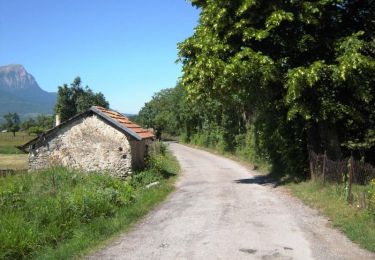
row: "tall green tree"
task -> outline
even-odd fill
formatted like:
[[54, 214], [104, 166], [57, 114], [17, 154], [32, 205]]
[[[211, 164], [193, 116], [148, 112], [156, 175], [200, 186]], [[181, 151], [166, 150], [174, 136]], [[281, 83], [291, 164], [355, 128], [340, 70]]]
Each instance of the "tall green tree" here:
[[54, 124], [54, 118], [53, 116], [45, 115], [40, 115], [35, 118], [30, 118], [23, 121], [21, 125], [21, 130], [26, 131], [30, 134], [34, 133], [35, 134], [39, 134], [44, 132], [49, 129], [53, 128]]
[[82, 88], [82, 83], [80, 77], [76, 77], [69, 87], [66, 83], [58, 87], [58, 93], [57, 102], [55, 106], [55, 113], [60, 115], [62, 122], [72, 117], [77, 114], [85, 111], [92, 106], [99, 106], [107, 108], [109, 107], [109, 104], [102, 93], [95, 93], [87, 86]]
[[4, 125], [7, 130], [8, 131], [13, 132], [13, 136], [15, 136], [15, 133], [19, 131], [20, 130], [20, 126], [21, 122], [18, 114], [16, 113], [9, 113], [5, 115], [4, 114], [5, 124], [6, 125]]
[[330, 157], [334, 159], [352, 153], [374, 162], [375, 101], [374, 24], [374, 0], [354, 0], [280, 1], [240, 0], [236, 1], [192, 0], [192, 4], [201, 10], [199, 22], [194, 34], [179, 45], [179, 56], [183, 66], [182, 84], [187, 91], [189, 102], [202, 109], [197, 113], [195, 131], [221, 129], [228, 150], [236, 148], [235, 137], [251, 129], [255, 131], [256, 143], [260, 150], [267, 154], [274, 166], [287, 172], [301, 174], [306, 171], [307, 149], [322, 153], [325, 149]]
[[184, 109], [185, 103], [184, 105], [185, 92], [182, 86], [180, 84], [174, 88], [164, 89], [154, 94], [151, 100], [145, 104], [143, 108], [140, 110], [138, 119], [140, 123], [145, 127], [154, 128], [154, 129], [159, 139], [163, 131], [173, 135], [177, 135], [181, 134], [181, 126], [185, 120], [181, 116], [185, 114], [180, 111]]

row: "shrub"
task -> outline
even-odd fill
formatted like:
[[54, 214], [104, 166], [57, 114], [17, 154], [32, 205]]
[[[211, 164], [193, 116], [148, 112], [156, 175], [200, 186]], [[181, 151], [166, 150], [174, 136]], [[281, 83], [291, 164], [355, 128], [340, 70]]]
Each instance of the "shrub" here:
[[164, 156], [166, 154], [167, 148], [166, 144], [162, 142], [158, 141], [155, 141], [149, 145], [148, 150], [148, 156], [151, 157], [159, 155], [163, 155]]
[[168, 152], [166, 144], [156, 141], [149, 146], [149, 151], [148, 156], [146, 160], [146, 170], [139, 172], [135, 172], [129, 180], [129, 183], [135, 188], [142, 187], [153, 182], [160, 181], [168, 178], [172, 176], [176, 175], [179, 170], [179, 166], [176, 160], [170, 152]]
[[217, 150], [222, 153], [227, 151], [229, 150], [229, 146], [227, 140], [225, 140], [225, 135], [224, 130], [219, 127], [220, 126], [211, 126], [191, 136], [191, 143], [198, 146], [205, 147]]

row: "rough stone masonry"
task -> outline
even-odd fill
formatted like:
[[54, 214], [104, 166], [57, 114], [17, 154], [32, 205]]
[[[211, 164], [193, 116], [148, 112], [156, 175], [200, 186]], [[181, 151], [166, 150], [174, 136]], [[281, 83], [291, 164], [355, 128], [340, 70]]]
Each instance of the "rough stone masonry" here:
[[[55, 133], [53, 138], [46, 139], [41, 146], [34, 149], [30, 149], [29, 158], [29, 170], [36, 170], [53, 166], [60, 165], [65, 167], [79, 169], [87, 171], [105, 171], [114, 176], [125, 177], [131, 173], [132, 169], [132, 148], [126, 135], [106, 123], [95, 115], [82, 118], [64, 126]], [[133, 151], [141, 148], [133, 147]]]

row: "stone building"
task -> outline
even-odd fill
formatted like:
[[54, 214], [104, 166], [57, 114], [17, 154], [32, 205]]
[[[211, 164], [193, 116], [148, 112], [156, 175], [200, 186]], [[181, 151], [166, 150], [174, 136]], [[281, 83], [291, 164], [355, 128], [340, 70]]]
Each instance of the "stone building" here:
[[59, 165], [70, 168], [78, 169], [86, 171], [98, 171], [105, 172], [114, 176], [125, 177], [131, 174], [132, 170], [144, 167], [145, 159], [147, 148], [154, 138], [154, 134], [151, 131], [143, 129], [138, 125], [133, 123], [126, 117], [118, 112], [100, 107], [94, 106], [87, 111], [71, 118], [60, 124], [36, 138], [18, 148], [29, 153], [29, 170], [37, 170]]

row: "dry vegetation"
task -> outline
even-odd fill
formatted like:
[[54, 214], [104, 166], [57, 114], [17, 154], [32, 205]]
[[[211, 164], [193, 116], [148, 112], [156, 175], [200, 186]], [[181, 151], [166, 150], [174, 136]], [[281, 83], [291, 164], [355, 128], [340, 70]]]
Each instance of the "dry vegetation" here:
[[27, 154], [0, 154], [0, 170], [9, 170], [7, 169], [14, 170], [20, 170], [27, 169]]
[[16, 170], [21, 170], [27, 168], [27, 155], [22, 153], [21, 151], [16, 148], [16, 146], [22, 145], [30, 140], [36, 136], [34, 135], [29, 135], [23, 132], [16, 133], [16, 136], [13, 136], [13, 133], [0, 133], [0, 170], [9, 170], [7, 169]]

